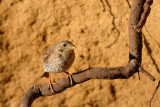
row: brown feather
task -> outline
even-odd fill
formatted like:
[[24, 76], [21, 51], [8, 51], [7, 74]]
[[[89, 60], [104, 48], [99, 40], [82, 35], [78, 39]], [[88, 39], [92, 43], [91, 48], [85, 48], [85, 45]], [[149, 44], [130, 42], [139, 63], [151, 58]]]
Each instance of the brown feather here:
[[56, 46], [53, 46], [49, 48], [44, 55], [44, 62], [48, 61], [48, 60], [53, 53], [54, 53], [55, 47]]

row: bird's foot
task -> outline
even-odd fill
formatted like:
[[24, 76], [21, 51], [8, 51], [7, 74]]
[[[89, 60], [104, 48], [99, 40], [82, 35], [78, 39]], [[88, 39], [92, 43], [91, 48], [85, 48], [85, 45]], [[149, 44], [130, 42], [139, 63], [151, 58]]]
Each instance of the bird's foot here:
[[67, 72], [66, 71], [67, 77], [70, 81], [71, 82], [71, 86], [73, 86], [73, 80], [72, 75]]
[[50, 90], [50, 87], [53, 93], [54, 93], [54, 90], [52, 84], [56, 84], [55, 83], [51, 83], [51, 81], [50, 81], [48, 86], [48, 90]]

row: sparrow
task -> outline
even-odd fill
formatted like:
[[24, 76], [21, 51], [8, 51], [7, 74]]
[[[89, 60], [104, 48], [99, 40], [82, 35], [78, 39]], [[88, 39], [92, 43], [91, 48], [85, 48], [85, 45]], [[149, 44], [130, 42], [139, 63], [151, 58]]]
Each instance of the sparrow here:
[[51, 89], [53, 93], [54, 91], [52, 85], [53, 84], [55, 83], [51, 83], [51, 73], [59, 73], [63, 72], [67, 74], [68, 75], [68, 79], [70, 79], [71, 83], [71, 87], [73, 83], [73, 81], [71, 76], [72, 75], [67, 72], [67, 71], [71, 66], [75, 58], [75, 54], [74, 52], [75, 46], [69, 41], [66, 40], [62, 41], [57, 44], [52, 46], [48, 49], [44, 55], [43, 65], [44, 71], [44, 72], [41, 77], [46, 77], [48, 78], [49, 76], [49, 84], [48, 89], [52, 88]]

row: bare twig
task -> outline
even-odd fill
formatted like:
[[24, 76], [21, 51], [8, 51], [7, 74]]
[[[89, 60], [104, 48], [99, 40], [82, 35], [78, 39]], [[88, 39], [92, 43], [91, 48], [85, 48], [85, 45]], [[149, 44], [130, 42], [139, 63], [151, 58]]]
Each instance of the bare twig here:
[[160, 79], [158, 83], [158, 84], [151, 98], [149, 103], [149, 107], [151, 107], [151, 103], [154, 97], [156, 92], [158, 89], [160, 85]]
[[155, 78], [149, 73], [141, 67], [140, 66], [139, 71], [143, 73], [149, 78], [153, 81], [155, 81]]
[[62, 36], [60, 32], [60, 28], [57, 20], [55, 12], [56, 12], [55, 7], [55, 0], [53, 2], [54, 6], [53, 7], [53, 15], [55, 20], [56, 26], [57, 31], [61, 39], [62, 40], [63, 40]]
[[113, 42], [107, 46], [105, 47], [109, 48], [118, 41], [120, 34], [120, 32], [116, 26], [115, 21], [115, 16], [113, 12], [112, 13], [112, 9], [110, 3], [109, 4], [108, 0], [105, 0], [106, 4], [109, 8], [110, 15], [113, 17], [112, 22], [113, 27], [110, 35], [111, 35], [114, 29], [117, 33], [117, 36]]

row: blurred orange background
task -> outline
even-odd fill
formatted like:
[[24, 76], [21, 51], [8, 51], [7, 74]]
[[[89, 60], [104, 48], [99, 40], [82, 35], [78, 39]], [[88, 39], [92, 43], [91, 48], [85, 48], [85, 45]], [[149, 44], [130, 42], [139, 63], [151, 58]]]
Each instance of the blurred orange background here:
[[[47, 48], [61, 41], [60, 37], [56, 29], [56, 23], [53, 14], [55, 12], [58, 22], [63, 39], [71, 41], [77, 48], [75, 49], [76, 57], [75, 62], [69, 70], [70, 73], [78, 72], [91, 67], [113, 67], [126, 65], [128, 61], [129, 48], [128, 24], [130, 9], [127, 0], [49, 0], [0, 0], [0, 107], [18, 107], [23, 96], [32, 85], [39, 84], [48, 84], [48, 79], [40, 77], [43, 72], [42, 62], [43, 60], [43, 55]], [[33, 107], [106, 107], [148, 107], [150, 98], [151, 98], [154, 91], [160, 78], [160, 26], [160, 0], [155, 0], [151, 7], [151, 12], [142, 31], [146, 39], [145, 43], [143, 37], [142, 66], [157, 79], [155, 82], [152, 81], [144, 75], [140, 73], [141, 78], [139, 81], [137, 73], [128, 79], [123, 80], [119, 79], [115, 80], [91, 80], [81, 84], [79, 84], [62, 92], [53, 96], [41, 97], [33, 102]], [[160, 88], [154, 98], [152, 104], [153, 107], [159, 107], [160, 103]], [[64, 73], [52, 74], [52, 81], [57, 81], [66, 76]], [[131, 0], [128, 1], [131, 5]], [[55, 4], [55, 11], [54, 10], [54, 2]]]

